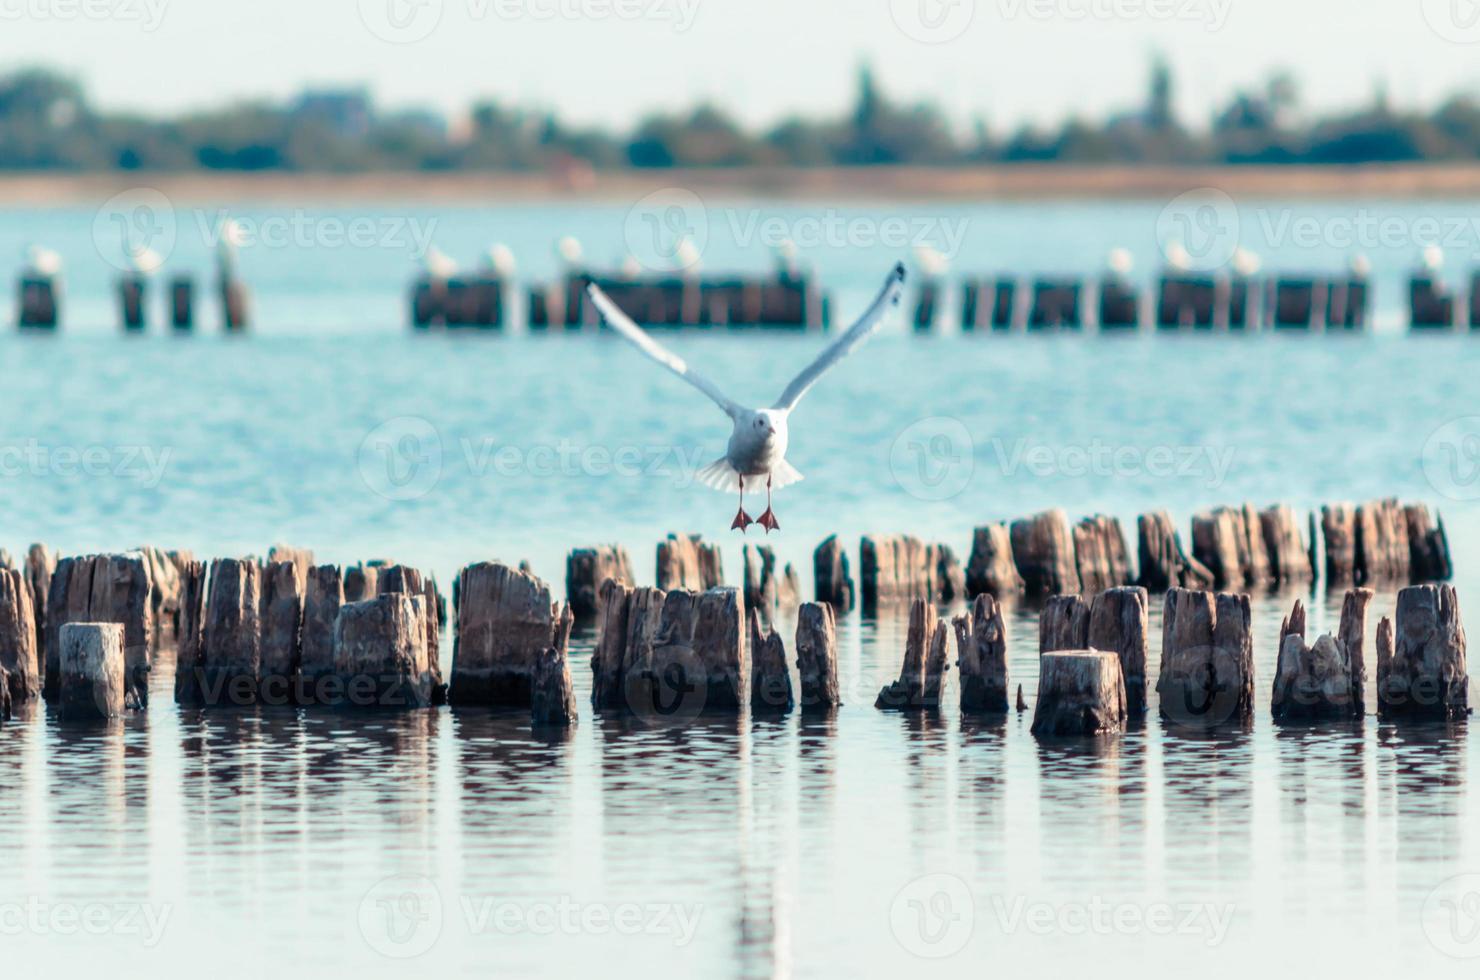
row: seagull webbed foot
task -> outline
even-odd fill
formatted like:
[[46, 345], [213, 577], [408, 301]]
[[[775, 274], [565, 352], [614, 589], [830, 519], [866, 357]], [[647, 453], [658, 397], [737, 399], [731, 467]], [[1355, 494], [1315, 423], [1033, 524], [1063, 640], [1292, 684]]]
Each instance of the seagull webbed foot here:
[[780, 526], [779, 522], [775, 516], [773, 510], [768, 508], [756, 522], [765, 528], [768, 534], [773, 531], [780, 531]]
[[732, 524], [732, 530], [740, 530], [745, 533], [748, 527], [756, 522], [741, 508]]

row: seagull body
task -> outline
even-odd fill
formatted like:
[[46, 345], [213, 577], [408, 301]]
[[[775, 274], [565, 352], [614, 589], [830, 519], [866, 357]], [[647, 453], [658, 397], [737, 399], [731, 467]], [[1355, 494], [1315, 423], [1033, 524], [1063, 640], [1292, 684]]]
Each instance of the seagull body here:
[[[770, 492], [802, 481], [802, 475], [785, 460], [789, 447], [789, 415], [821, 376], [864, 343], [882, 325], [889, 311], [899, 304], [906, 274], [902, 263], [893, 270], [878, 297], [861, 318], [791, 382], [776, 403], [768, 408], [750, 409], [731, 400], [715, 384], [642, 330], [593, 283], [588, 286], [588, 293], [607, 324], [651, 359], [674, 372], [713, 400], [731, 419], [733, 428], [725, 456], [699, 471], [698, 481], [717, 490], [739, 493], [741, 506], [732, 528], [743, 531], [752, 523], [759, 523], [769, 531], [780, 529], [770, 503]], [[759, 483], [764, 478], [768, 493], [768, 510], [755, 522], [744, 511], [745, 482]]]

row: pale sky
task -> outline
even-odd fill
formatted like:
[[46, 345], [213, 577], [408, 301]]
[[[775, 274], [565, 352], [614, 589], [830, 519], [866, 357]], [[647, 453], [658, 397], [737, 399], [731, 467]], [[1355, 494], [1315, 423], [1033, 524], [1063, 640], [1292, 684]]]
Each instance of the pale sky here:
[[962, 124], [980, 113], [999, 131], [1026, 120], [1058, 121], [1071, 112], [1095, 118], [1143, 99], [1149, 53], [1161, 50], [1176, 68], [1180, 115], [1198, 126], [1231, 91], [1283, 66], [1297, 73], [1306, 105], [1320, 109], [1365, 104], [1381, 80], [1397, 103], [1430, 105], [1455, 90], [1480, 91], [1480, 0], [0, 0], [0, 70], [36, 63], [60, 67], [85, 81], [96, 103], [160, 113], [247, 97], [286, 98], [306, 85], [367, 84], [384, 105], [429, 105], [455, 114], [479, 96], [554, 108], [569, 120], [627, 125], [647, 110], [683, 108], [707, 97], [730, 108], [749, 124], [766, 124], [790, 113], [835, 113], [851, 102], [856, 66], [866, 58], [895, 96], [934, 99]]

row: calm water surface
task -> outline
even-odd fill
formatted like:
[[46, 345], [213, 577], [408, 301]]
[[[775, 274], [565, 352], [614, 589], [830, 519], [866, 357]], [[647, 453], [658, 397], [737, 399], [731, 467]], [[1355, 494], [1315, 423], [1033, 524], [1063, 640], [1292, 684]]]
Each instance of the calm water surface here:
[[[1027, 715], [986, 726], [957, 717], [903, 718], [874, 711], [873, 694], [899, 671], [904, 621], [849, 618], [841, 625], [844, 707], [833, 720], [708, 721], [672, 730], [589, 715], [589, 634], [578, 635], [573, 667], [585, 716], [568, 740], [537, 738], [522, 715], [445, 711], [379, 719], [281, 711], [180, 712], [170, 702], [173, 663], [160, 664], [151, 711], [102, 729], [62, 726], [47, 712], [0, 728], [0, 954], [17, 975], [107, 969], [129, 976], [490, 975], [822, 976], [1027, 970], [1304, 976], [1315, 970], [1470, 975], [1480, 917], [1480, 876], [1480, 745], [1465, 726], [1275, 728], [1266, 714], [1278, 625], [1296, 593], [1256, 600], [1260, 714], [1251, 730], [1208, 734], [1153, 721], [1118, 738], [1067, 744], [1033, 740]], [[445, 583], [469, 561], [526, 559], [557, 584], [570, 546], [621, 541], [651, 582], [655, 540], [676, 529], [724, 541], [728, 577], [738, 584], [741, 540], [727, 531], [734, 501], [688, 485], [687, 474], [723, 451], [726, 419], [610, 338], [411, 338], [397, 326], [405, 257], [286, 249], [252, 254], [265, 326], [252, 338], [124, 339], [85, 326], [42, 340], [0, 334], [6, 412], [0, 412], [0, 544], [15, 551], [38, 539], [70, 552], [159, 544], [205, 555], [260, 553], [277, 540], [311, 547], [327, 562], [385, 557], [426, 567]], [[809, 480], [777, 496], [779, 556], [804, 570], [825, 535], [907, 531], [968, 550], [972, 526], [1050, 507], [1122, 517], [1165, 506], [1183, 526], [1197, 508], [1246, 500], [1298, 506], [1397, 495], [1443, 508], [1465, 611], [1477, 622], [1480, 473], [1469, 447], [1480, 351], [1465, 338], [916, 339], [882, 336], [816, 389], [795, 416], [791, 460]], [[971, 238], [985, 267], [1016, 251], [1080, 267], [1155, 219], [1161, 205], [977, 210]], [[741, 400], [768, 402], [820, 345], [818, 337], [700, 336], [672, 342]], [[570, 227], [620, 250], [622, 212], [526, 208], [444, 216], [443, 237], [539, 243]], [[849, 310], [881, 274], [878, 253], [820, 256]], [[1012, 681], [1036, 686], [1036, 613], [1021, 607], [1010, 615]], [[36, 221], [92, 247], [77, 214], [0, 219], [2, 235], [38, 237]], [[71, 285], [78, 307], [109, 323], [105, 278], [78, 270]], [[1341, 598], [1311, 595], [1313, 632], [1334, 628]], [[66, 455], [99, 449], [86, 473]]]

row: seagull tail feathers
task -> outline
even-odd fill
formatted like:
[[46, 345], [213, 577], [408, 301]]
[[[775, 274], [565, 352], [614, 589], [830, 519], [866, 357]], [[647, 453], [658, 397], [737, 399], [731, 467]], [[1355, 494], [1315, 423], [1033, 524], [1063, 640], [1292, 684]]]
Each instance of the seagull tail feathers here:
[[[698, 483], [718, 491], [729, 493], [737, 493], [740, 489], [739, 473], [726, 458], [721, 458], [699, 470], [695, 478]], [[771, 474], [771, 485], [773, 490], [778, 490], [804, 481], [803, 475], [787, 462], [783, 460], [775, 466]], [[749, 485], [747, 489], [757, 491], [765, 487], [765, 480], [759, 477], [754, 477], [747, 481]]]

